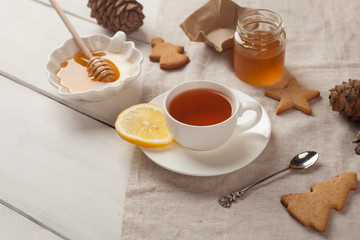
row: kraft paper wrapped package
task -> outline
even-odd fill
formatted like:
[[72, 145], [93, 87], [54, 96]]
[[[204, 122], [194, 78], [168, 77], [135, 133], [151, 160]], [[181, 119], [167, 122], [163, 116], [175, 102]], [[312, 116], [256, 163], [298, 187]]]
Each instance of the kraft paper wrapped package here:
[[189, 16], [180, 26], [191, 41], [199, 42], [203, 42], [214, 48], [219, 52], [226, 50], [231, 49], [233, 45], [233, 37], [235, 29], [236, 29], [237, 21], [240, 15], [251, 9], [242, 7], [229, 0], [210, 0], [204, 5]]

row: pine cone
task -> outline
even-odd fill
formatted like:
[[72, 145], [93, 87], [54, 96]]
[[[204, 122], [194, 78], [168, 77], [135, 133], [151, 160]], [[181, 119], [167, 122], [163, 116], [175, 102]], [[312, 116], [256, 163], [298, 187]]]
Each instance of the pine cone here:
[[353, 143], [356, 143], [357, 145], [355, 149], [355, 153], [358, 155], [360, 155], [360, 131], [359, 131], [356, 136], [353, 140]]
[[330, 102], [333, 111], [336, 111], [343, 115], [351, 118], [351, 120], [360, 120], [360, 80], [355, 80], [349, 79], [349, 82], [343, 82], [343, 84], [335, 86], [335, 87], [329, 90], [330, 92], [329, 98]]
[[111, 31], [115, 32], [120, 30], [126, 33], [130, 33], [138, 30], [143, 24], [143, 20], [145, 17], [142, 12], [143, 6], [135, 0], [89, 0], [88, 4], [87, 6], [91, 8], [91, 16], [97, 19], [98, 24], [103, 26]]
[[[340, 85], [335, 86], [335, 88], [330, 89], [330, 96], [329, 94], [330, 105], [332, 106], [332, 110], [339, 112], [342, 115], [349, 117], [353, 121], [360, 120], [360, 80], [355, 80], [349, 79], [349, 82], [344, 82]], [[353, 143], [356, 143], [357, 145], [355, 149], [356, 154], [360, 155], [360, 130], [353, 141]]]

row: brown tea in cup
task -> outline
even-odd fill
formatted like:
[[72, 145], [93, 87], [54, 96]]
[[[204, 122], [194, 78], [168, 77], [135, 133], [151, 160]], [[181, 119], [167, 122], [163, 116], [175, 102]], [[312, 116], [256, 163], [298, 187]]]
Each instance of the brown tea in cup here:
[[[240, 102], [236, 93], [228, 87], [216, 82], [203, 80], [197, 80], [182, 83], [176, 86], [166, 93], [163, 102], [164, 111], [167, 127], [177, 143], [187, 148], [195, 150], [207, 150], [214, 149], [224, 144], [234, 133], [239, 134], [253, 127], [260, 121], [262, 114], [262, 108], [258, 103], [251, 101], [246, 101]], [[244, 113], [249, 110], [256, 111], [256, 117], [243, 121], [239, 121]]]
[[189, 125], [200, 126], [205, 126], [217, 124], [226, 120], [232, 115], [233, 111], [232, 102], [230, 98], [223, 93], [220, 92], [213, 89], [205, 88], [200, 88], [196, 89], [191, 89], [180, 93], [174, 97], [171, 101], [169, 105], [169, 113], [172, 117], [181, 122]]

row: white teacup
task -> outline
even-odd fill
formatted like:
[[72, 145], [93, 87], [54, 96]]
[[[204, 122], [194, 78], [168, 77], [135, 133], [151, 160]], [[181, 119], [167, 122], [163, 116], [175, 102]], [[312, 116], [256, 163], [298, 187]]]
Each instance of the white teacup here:
[[[183, 146], [195, 150], [210, 150], [218, 147], [224, 144], [234, 133], [239, 134], [251, 128], [257, 124], [261, 118], [262, 114], [262, 110], [260, 105], [254, 101], [240, 102], [236, 94], [230, 89], [221, 84], [214, 82], [201, 80], [197, 81], [186, 82], [179, 85], [170, 90], [166, 95], [163, 103], [166, 121], [166, 123], [170, 132], [176, 141]], [[171, 114], [174, 103], [174, 99], [179, 98], [181, 94], [183, 95], [193, 90], [197, 90], [201, 91], [204, 89], [218, 93], [225, 97], [231, 106], [231, 109], [228, 117], [220, 122], [212, 124], [198, 125], [177, 119], [178, 117], [173, 117], [177, 114]], [[256, 112], [256, 117], [252, 118], [245, 122], [239, 120], [246, 110], [252, 110]], [[191, 118], [194, 113], [190, 113], [192, 106], [186, 108], [187, 113]], [[195, 100], [194, 105], [199, 101]], [[203, 111], [196, 111], [198, 113]]]

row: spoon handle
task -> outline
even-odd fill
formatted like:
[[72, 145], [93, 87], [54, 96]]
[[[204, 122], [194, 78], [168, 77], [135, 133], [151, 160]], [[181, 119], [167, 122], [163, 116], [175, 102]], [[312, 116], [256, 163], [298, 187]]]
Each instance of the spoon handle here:
[[85, 56], [89, 59], [93, 57], [92, 53], [91, 52], [86, 45], [79, 35], [78, 33], [65, 14], [60, 6], [57, 2], [56, 0], [49, 0], [52, 5], [70, 32], [80, 49], [84, 52]]
[[229, 208], [233, 202], [236, 202], [238, 198], [241, 198], [245, 192], [256, 185], [257, 185], [280, 173], [281, 173], [290, 169], [291, 168], [287, 167], [265, 178], [242, 189], [238, 191], [233, 192], [226, 196], [221, 197], [218, 201], [220, 205], [226, 208]]

